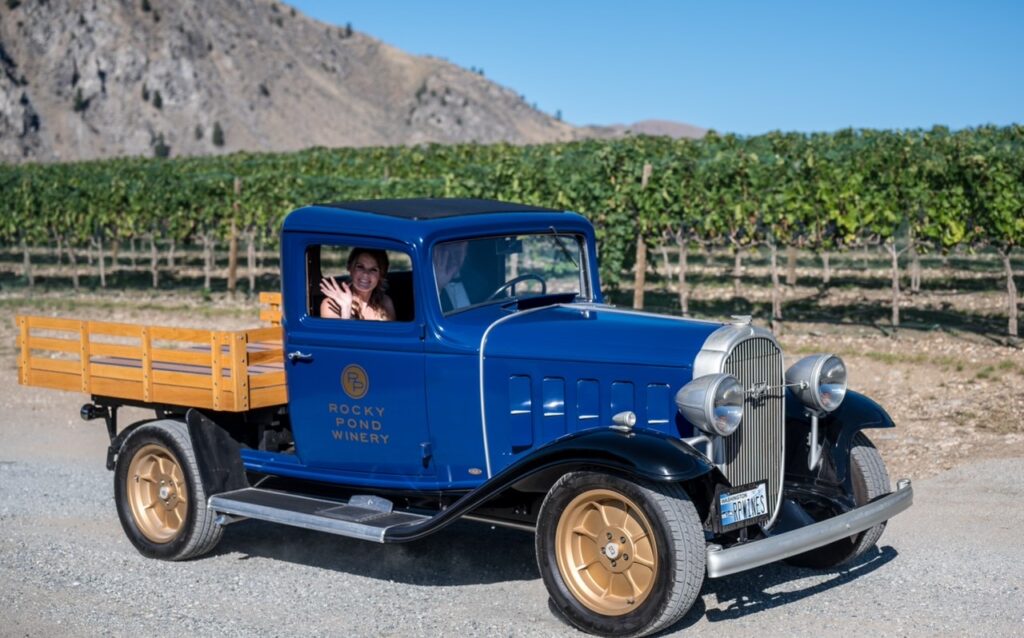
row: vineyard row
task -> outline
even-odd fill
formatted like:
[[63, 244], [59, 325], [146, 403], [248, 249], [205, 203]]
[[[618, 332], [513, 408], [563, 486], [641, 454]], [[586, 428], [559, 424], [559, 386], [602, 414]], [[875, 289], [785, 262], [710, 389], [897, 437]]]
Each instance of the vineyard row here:
[[[892, 272], [892, 325], [899, 326], [901, 258], [913, 266], [921, 253], [986, 247], [1001, 259], [1006, 285], [1009, 334], [1017, 336], [1017, 294], [1011, 255], [1024, 243], [1024, 127], [1017, 125], [951, 131], [942, 128], [912, 131], [845, 130], [829, 134], [769, 134], [753, 137], [711, 134], [698, 141], [643, 137], [519, 147], [504, 144], [309, 150], [290, 154], [253, 154], [177, 159], [124, 159], [62, 164], [0, 165], [0, 244], [23, 249], [28, 265], [32, 246], [55, 246], [73, 258], [86, 247], [100, 254], [131, 240], [156, 238], [171, 247], [190, 245], [203, 247], [208, 284], [216, 242], [232, 245], [232, 263], [253, 258], [257, 250], [273, 249], [283, 216], [291, 209], [314, 202], [395, 197], [484, 197], [576, 210], [594, 221], [600, 244], [603, 282], [611, 288], [632, 287], [635, 307], [642, 307], [649, 251], [673, 246], [680, 309], [688, 312], [687, 266], [690, 252], [705, 246], [731, 249], [737, 273], [748, 248], [759, 245], [769, 250], [773, 290], [779, 290], [779, 252], [796, 247], [820, 254], [827, 270], [828, 255], [855, 246], [878, 245], [887, 251]], [[773, 294], [772, 319], [782, 319], [781, 294]], [[622, 278], [633, 272], [631, 285]]]

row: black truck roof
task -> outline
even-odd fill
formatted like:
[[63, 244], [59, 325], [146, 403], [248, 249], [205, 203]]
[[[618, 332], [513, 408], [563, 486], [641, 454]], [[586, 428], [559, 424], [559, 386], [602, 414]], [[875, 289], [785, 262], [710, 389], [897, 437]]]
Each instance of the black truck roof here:
[[414, 220], [425, 220], [479, 214], [520, 212], [564, 212], [559, 210], [516, 203], [485, 199], [451, 198], [412, 198], [406, 199], [357, 200], [321, 204], [317, 206], [378, 214]]

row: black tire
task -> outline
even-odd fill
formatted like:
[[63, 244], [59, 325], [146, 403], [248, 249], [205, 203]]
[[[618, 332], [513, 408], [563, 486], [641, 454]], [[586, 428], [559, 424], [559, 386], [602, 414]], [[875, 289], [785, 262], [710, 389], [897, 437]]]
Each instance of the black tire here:
[[[891, 492], [889, 479], [882, 457], [868, 437], [861, 432], [857, 432], [853, 438], [850, 454], [850, 468], [854, 502], [859, 507]], [[790, 558], [787, 562], [794, 565], [822, 569], [832, 568], [857, 559], [876, 545], [886, 527], [886, 521], [853, 536]]]
[[210, 552], [221, 539], [223, 528], [215, 522], [215, 515], [206, 507], [206, 499], [186, 424], [175, 420], [160, 420], [140, 426], [127, 437], [118, 453], [114, 476], [115, 502], [122, 527], [131, 542], [144, 556], [168, 560], [185, 560]]
[[[540, 510], [535, 541], [539, 568], [554, 606], [572, 625], [584, 631], [607, 636], [645, 636], [674, 624], [690, 609], [701, 589], [705, 571], [705, 545], [702, 527], [697, 512], [685, 491], [678, 484], [643, 484], [612, 475], [593, 472], [575, 472], [561, 477], [550, 489]], [[602, 588], [605, 595], [596, 596]]]

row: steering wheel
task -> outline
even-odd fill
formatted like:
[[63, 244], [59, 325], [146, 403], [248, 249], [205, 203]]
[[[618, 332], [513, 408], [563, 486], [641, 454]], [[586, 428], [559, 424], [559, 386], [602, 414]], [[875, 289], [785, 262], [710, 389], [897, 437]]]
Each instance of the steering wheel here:
[[541, 286], [541, 295], [546, 294], [546, 282], [544, 278], [539, 275], [532, 273], [527, 273], [515, 277], [503, 283], [486, 298], [487, 302], [498, 298], [501, 293], [521, 282], [529, 280], [535, 280], [539, 282]]

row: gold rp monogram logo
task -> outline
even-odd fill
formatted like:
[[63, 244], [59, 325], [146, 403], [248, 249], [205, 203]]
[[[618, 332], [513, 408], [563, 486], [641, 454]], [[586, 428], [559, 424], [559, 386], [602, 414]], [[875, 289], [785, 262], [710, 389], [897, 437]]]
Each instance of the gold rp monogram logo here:
[[350, 364], [342, 370], [341, 379], [341, 384], [345, 393], [351, 398], [357, 400], [362, 398], [367, 394], [369, 387], [368, 375], [361, 366], [354, 364]]

